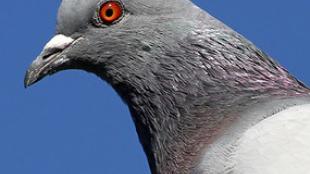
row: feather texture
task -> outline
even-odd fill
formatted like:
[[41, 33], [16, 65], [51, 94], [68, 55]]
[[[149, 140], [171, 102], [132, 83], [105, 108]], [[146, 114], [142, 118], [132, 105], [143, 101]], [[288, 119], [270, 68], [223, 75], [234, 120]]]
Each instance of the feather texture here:
[[239, 144], [234, 155], [235, 165], [235, 173], [242, 174], [304, 174], [309, 173], [310, 169], [310, 113], [310, 104], [302, 105], [289, 108], [274, 115], [260, 122], [248, 130], [240, 139], [238, 143]]

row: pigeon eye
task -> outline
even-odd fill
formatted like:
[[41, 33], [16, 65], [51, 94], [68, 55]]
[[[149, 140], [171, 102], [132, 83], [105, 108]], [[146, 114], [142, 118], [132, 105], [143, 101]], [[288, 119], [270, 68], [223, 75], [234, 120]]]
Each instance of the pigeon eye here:
[[123, 15], [123, 7], [121, 3], [116, 1], [110, 1], [103, 3], [100, 8], [99, 12], [99, 16], [101, 20], [104, 24], [111, 24], [116, 21], [120, 19]]

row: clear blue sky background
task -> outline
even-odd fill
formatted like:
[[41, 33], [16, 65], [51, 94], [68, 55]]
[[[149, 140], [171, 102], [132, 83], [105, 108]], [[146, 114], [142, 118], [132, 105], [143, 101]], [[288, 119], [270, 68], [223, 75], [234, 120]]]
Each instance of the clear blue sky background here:
[[[53, 35], [55, 26], [55, 17], [60, 0], [19, 0], [11, 1], [1, 1], [0, 12], [0, 58], [1, 62], [0, 77], [0, 174], [119, 174], [123, 173], [136, 174], [149, 174], [148, 166], [126, 106], [109, 86], [93, 75], [77, 71], [67, 71], [48, 78], [27, 90], [23, 89], [23, 77], [28, 66], [40, 51], [43, 46]], [[195, 0], [197, 4], [208, 11], [245, 36], [277, 60], [291, 72], [304, 82], [310, 85], [310, 58], [309, 54], [310, 46], [310, 19], [310, 0], [287, 1], [279, 0]]]

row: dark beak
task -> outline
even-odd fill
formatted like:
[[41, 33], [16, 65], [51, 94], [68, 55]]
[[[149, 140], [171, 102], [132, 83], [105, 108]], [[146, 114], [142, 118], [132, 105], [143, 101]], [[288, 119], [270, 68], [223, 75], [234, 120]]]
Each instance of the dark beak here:
[[37, 58], [38, 59], [34, 60], [27, 71], [25, 76], [24, 83], [25, 88], [29, 87], [30, 86], [39, 81], [48, 75], [50, 75], [62, 69], [64, 69], [67, 64], [68, 64], [69, 60], [66, 55], [63, 54], [63, 51], [71, 45], [75, 41], [71, 38], [63, 35], [56, 35], [55, 37], [51, 39], [51, 40], [44, 48], [42, 52]]

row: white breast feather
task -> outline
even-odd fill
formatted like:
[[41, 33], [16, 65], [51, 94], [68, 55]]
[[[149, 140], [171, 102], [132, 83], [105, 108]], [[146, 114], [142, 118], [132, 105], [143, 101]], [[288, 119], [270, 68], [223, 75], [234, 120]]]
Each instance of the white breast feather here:
[[236, 151], [232, 154], [234, 166], [233, 173], [236, 174], [306, 174], [310, 173], [310, 104], [307, 105], [295, 106], [278, 113], [260, 122], [245, 132], [245, 134], [238, 140]]

